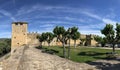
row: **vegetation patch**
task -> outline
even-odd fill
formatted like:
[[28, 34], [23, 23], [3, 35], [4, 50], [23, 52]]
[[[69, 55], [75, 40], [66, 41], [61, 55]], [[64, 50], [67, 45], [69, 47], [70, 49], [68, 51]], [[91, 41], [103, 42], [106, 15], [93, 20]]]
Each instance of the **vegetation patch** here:
[[[70, 50], [71, 48], [70, 55], [70, 60], [77, 62], [87, 62], [85, 63], [90, 62], [97, 60], [105, 59], [106, 60], [111, 59], [111, 57], [109, 58], [106, 53], [108, 52], [112, 52], [112, 50], [108, 49], [93, 48], [91, 48], [82, 46], [80, 47], [76, 47], [78, 48], [71, 47]], [[55, 46], [51, 46], [49, 47], [43, 46], [41, 50], [44, 50], [44, 52], [49, 53], [51, 52], [61, 57], [63, 57], [63, 51], [61, 47]], [[120, 51], [118, 50], [116, 50], [117, 56], [119, 55]], [[69, 49], [67, 47], [66, 50], [68, 52], [67, 50]]]
[[5, 39], [7, 38], [3, 39], [0, 39], [0, 56], [2, 56], [8, 53], [9, 51], [10, 53], [11, 47], [11, 39]]

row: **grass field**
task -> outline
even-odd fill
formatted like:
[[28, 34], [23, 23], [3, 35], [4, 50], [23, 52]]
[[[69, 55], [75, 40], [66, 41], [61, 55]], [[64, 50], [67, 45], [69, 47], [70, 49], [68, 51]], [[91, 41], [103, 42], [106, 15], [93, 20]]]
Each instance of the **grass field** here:
[[[75, 48], [71, 48], [70, 56], [70, 60], [77, 62], [89, 62], [101, 59], [106, 59], [106, 52], [112, 52], [112, 50], [108, 49], [93, 48], [86, 47], [79, 47]], [[55, 46], [47, 47], [45, 46], [41, 49], [43, 50], [50, 51], [54, 51], [55, 54], [61, 57], [62, 55], [63, 57], [63, 48], [61, 47]], [[116, 53], [120, 54], [120, 50], [116, 50]], [[66, 52], [68, 50], [66, 47]]]

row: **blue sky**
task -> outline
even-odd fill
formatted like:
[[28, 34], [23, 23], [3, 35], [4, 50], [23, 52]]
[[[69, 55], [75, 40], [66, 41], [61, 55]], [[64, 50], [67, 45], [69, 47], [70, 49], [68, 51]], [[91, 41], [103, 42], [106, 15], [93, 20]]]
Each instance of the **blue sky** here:
[[0, 38], [11, 37], [11, 23], [17, 21], [25, 21], [29, 23], [28, 28], [30, 33], [32, 31], [41, 33], [44, 32], [51, 32], [55, 26], [63, 26], [66, 28], [75, 26], [79, 27], [79, 30], [81, 34], [94, 34], [101, 35], [100, 30], [108, 23], [110, 23], [114, 25], [118, 22], [119, 24], [120, 20], [120, 0], [0, 0]]

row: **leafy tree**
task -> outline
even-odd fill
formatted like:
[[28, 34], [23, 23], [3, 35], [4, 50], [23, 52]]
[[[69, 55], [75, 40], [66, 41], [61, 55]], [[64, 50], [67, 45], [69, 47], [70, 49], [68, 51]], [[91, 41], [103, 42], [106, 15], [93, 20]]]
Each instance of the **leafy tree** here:
[[72, 36], [71, 36], [74, 41], [74, 48], [76, 48], [76, 40], [80, 38], [80, 33], [78, 32], [78, 28], [77, 27], [73, 27], [72, 26], [71, 31]]
[[83, 46], [86, 40], [86, 38], [80, 38], [81, 44]]
[[46, 41], [47, 37], [46, 33], [42, 33], [42, 34], [37, 36], [37, 38], [38, 38], [40, 43], [40, 47], [42, 47], [42, 42]]
[[117, 23], [116, 25], [116, 29], [113, 28], [113, 25], [109, 24], [106, 24], [106, 25], [102, 31], [101, 29], [101, 33], [105, 35], [106, 42], [110, 44], [112, 44], [113, 50], [114, 53], [115, 51], [115, 44], [119, 43], [120, 41], [119, 42], [120, 38], [120, 24]]
[[49, 32], [46, 33], [47, 39], [46, 40], [48, 44], [49, 48], [50, 46], [50, 44], [54, 37], [53, 33]]
[[68, 52], [68, 57], [70, 60], [70, 40], [72, 36], [72, 33], [71, 28], [68, 28], [67, 33], [67, 37], [69, 41]]
[[59, 41], [61, 41], [63, 46], [63, 55], [66, 59], [66, 53], [65, 42], [67, 38], [66, 34], [67, 36], [67, 33], [64, 27], [60, 26], [61, 27], [57, 26], [56, 26], [53, 31], [53, 32]]
[[94, 36], [94, 40], [101, 44], [101, 45], [103, 48], [106, 42], [105, 41], [105, 37], [103, 37], [96, 35], [98, 36]]
[[116, 32], [116, 40], [115, 40], [117, 44], [120, 43], [120, 24], [117, 23], [116, 26], [116, 30], [115, 28]]

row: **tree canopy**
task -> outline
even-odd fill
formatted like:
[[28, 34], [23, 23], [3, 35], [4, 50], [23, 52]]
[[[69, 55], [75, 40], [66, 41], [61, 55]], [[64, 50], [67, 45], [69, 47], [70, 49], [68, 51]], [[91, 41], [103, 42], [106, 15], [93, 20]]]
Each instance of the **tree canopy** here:
[[107, 43], [112, 44], [113, 50], [114, 53], [115, 51], [115, 44], [119, 43], [120, 41], [119, 42], [120, 38], [120, 24], [116, 23], [116, 27], [115, 30], [112, 24], [106, 24], [106, 25], [103, 29], [102, 31], [101, 29], [101, 33], [105, 35], [105, 39]]

